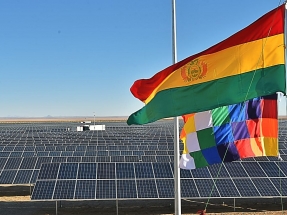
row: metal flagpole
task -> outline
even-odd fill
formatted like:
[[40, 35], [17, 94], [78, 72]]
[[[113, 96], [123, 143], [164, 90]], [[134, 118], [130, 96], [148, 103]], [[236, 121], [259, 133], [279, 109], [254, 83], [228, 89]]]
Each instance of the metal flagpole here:
[[[181, 215], [181, 199], [180, 178], [179, 157], [179, 122], [178, 117], [175, 117], [174, 120], [174, 184], [175, 204], [175, 215]], [[172, 43], [173, 63], [174, 65], [177, 61], [176, 39], [176, 17], [175, 4], [176, 0], [172, 0]]]

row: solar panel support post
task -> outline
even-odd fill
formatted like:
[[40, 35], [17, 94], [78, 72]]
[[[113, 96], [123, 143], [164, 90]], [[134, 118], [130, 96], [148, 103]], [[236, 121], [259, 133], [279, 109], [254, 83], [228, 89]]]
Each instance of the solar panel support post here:
[[[175, 215], [181, 215], [181, 197], [180, 182], [180, 178], [179, 157], [179, 121], [178, 117], [174, 117], [174, 183], [175, 211]], [[176, 38], [176, 12], [175, 8], [176, 0], [172, 0], [172, 53], [173, 63], [174, 65], [177, 61], [177, 57]]]
[[58, 215], [58, 209], [57, 202], [56, 200], [55, 205], [56, 209], [55, 214]]
[[118, 199], [116, 199], [116, 214], [118, 215]]
[[235, 203], [236, 199], [234, 197], [234, 203], [233, 205], [234, 209], [234, 213], [236, 209]]

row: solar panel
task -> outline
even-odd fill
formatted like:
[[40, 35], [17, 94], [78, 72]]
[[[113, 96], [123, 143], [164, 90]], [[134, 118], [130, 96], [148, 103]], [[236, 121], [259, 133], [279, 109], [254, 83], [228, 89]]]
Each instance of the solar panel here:
[[10, 157], [21, 157], [23, 152], [11, 152], [10, 155]]
[[182, 169], [180, 171], [180, 178], [183, 178], [181, 179], [186, 178], [192, 178], [191, 171], [190, 170]]
[[35, 154], [39, 157], [45, 157], [49, 155], [49, 154], [48, 150], [47, 152], [43, 151], [40, 151]]
[[154, 156], [141, 156], [142, 163], [143, 162], [156, 162], [156, 157]]
[[24, 157], [22, 161], [21, 166], [18, 168], [23, 169], [34, 169], [36, 165], [37, 157]]
[[39, 157], [37, 160], [37, 162], [35, 168], [36, 169], [40, 169], [41, 164], [44, 163], [51, 163], [52, 159], [52, 157]]
[[97, 180], [96, 199], [115, 199], [116, 197], [116, 187], [115, 180]]
[[120, 156], [121, 155], [120, 151], [109, 151], [109, 155], [112, 156]]
[[109, 156], [109, 155], [108, 151], [97, 151], [97, 156], [106, 156], [104, 157], [108, 156]]
[[85, 156], [85, 151], [75, 151], [73, 155], [74, 156]]
[[30, 183], [34, 184], [35, 182], [36, 184], [36, 179], [38, 178], [39, 170], [34, 170], [32, 176], [30, 180]]
[[109, 156], [99, 156], [101, 157], [96, 157], [96, 162], [110, 162], [111, 161], [111, 157]]
[[271, 178], [271, 181], [274, 185], [278, 191], [280, 196], [287, 196], [287, 179], [285, 178]]
[[10, 170], [15, 169], [19, 169], [20, 163], [21, 165], [22, 158], [9, 158], [7, 161], [5, 166], [4, 169], [8, 169]]
[[54, 189], [56, 181], [38, 181], [37, 184], [38, 185], [34, 187], [33, 191], [33, 195], [31, 197], [32, 200], [51, 199], [52, 199], [53, 193], [54, 193]]
[[152, 164], [150, 163], [134, 163], [136, 178], [154, 178], [154, 172], [153, 174]]
[[0, 169], [4, 169], [3, 168], [5, 165], [7, 161], [7, 158], [0, 158]]
[[242, 165], [250, 177], [266, 177], [266, 175], [260, 166], [257, 162], [242, 162]]
[[122, 199], [130, 199], [137, 198], [137, 192], [135, 180], [117, 180], [117, 198]]
[[125, 161], [128, 162], [139, 162], [139, 157], [137, 156], [125, 156]]
[[77, 163], [81, 162], [81, 157], [67, 157], [67, 162], [70, 163], [74, 163], [72, 162]]
[[123, 156], [111, 156], [111, 162], [125, 162], [125, 157]]
[[56, 179], [58, 174], [60, 164], [59, 163], [45, 164], [46, 163], [42, 164], [40, 174], [39, 172], [38, 179]]
[[52, 157], [52, 163], [64, 163], [68, 160], [67, 159], [66, 157]]
[[173, 178], [173, 175], [171, 167], [169, 163], [155, 163], [151, 164], [153, 165], [154, 174], [155, 178]]
[[224, 165], [222, 164], [214, 164], [216, 165], [209, 166], [207, 167], [210, 173], [213, 178], [228, 178], [230, 177]]
[[218, 197], [220, 196], [218, 192], [217, 188], [212, 179], [196, 179], [194, 180], [197, 188], [200, 195], [200, 197]]
[[115, 179], [115, 164], [113, 163], [98, 163], [97, 170], [97, 178], [100, 179]]
[[168, 155], [167, 151], [163, 151], [158, 150], [154, 151], [156, 155]]
[[245, 179], [233, 179], [233, 181], [238, 189], [242, 197], [259, 197], [260, 195], [257, 189], [251, 180], [252, 179], [247, 178]]
[[117, 179], [133, 179], [135, 178], [134, 165], [133, 163], [116, 163], [116, 175]]
[[33, 173], [33, 170], [18, 170], [17, 174], [14, 181], [13, 180], [13, 184], [29, 184]]
[[211, 178], [211, 176], [207, 167], [205, 168], [200, 168], [191, 170], [191, 171], [193, 178]]
[[18, 170], [3, 170], [0, 176], [0, 184], [12, 184], [16, 175], [17, 171]]
[[241, 162], [234, 162], [232, 163], [224, 163], [225, 166], [229, 174], [232, 178], [239, 177], [248, 177], [247, 173], [246, 172], [241, 164]]
[[279, 196], [279, 194], [277, 190], [275, 188], [271, 182], [268, 178], [252, 178], [251, 180], [255, 185], [259, 192], [261, 196]]
[[193, 179], [181, 179], [181, 197], [183, 198], [200, 197], [198, 191], [198, 190]]
[[121, 151], [121, 155], [124, 156], [133, 155], [132, 151]]
[[231, 179], [218, 179], [216, 182], [216, 186], [222, 198], [223, 197], [229, 197], [231, 196], [236, 197], [240, 197], [240, 195], [237, 189], [233, 183]]
[[156, 156], [157, 163], [158, 162], [163, 162], [167, 163], [171, 162], [169, 156]]
[[138, 198], [158, 198], [158, 192], [157, 194], [156, 184], [154, 179], [147, 179], [145, 180], [136, 180], [138, 193]]
[[56, 183], [55, 191], [54, 192], [53, 199], [73, 199], [74, 195], [74, 190], [76, 181], [74, 180], [58, 180]]
[[0, 152], [0, 157], [5, 157], [5, 158], [9, 157], [11, 152], [7, 152], [4, 151]]
[[143, 151], [133, 151], [133, 155], [141, 156], [145, 154], [144, 153]]
[[4, 153], [5, 151], [12, 152], [14, 150], [14, 146], [7, 146], [3, 149]]
[[96, 180], [77, 180], [76, 188], [75, 193], [75, 199], [95, 199], [96, 185]]
[[24, 151], [22, 155], [22, 157], [32, 157], [36, 155], [36, 153], [34, 152], [26, 152]]
[[59, 171], [58, 176], [57, 178], [60, 179], [75, 179], [77, 178], [78, 164], [76, 163], [62, 163], [61, 162]]
[[94, 163], [95, 161], [95, 157], [82, 157], [82, 162], [89, 162]]
[[49, 156], [56, 157], [57, 156], [61, 156], [61, 151], [51, 151], [49, 154]]
[[172, 179], [156, 179], [156, 182], [158, 193], [159, 198], [174, 198], [174, 180]]
[[267, 175], [269, 177], [283, 177], [281, 176], [285, 177], [285, 174], [280, 170], [279, 166], [278, 166], [273, 162], [260, 162], [259, 164], [264, 171]]
[[97, 168], [97, 164], [95, 163], [79, 163], [78, 175], [77, 178], [80, 179], [96, 179]]
[[254, 160], [257, 161], [269, 161], [268, 157], [264, 156], [260, 156], [262, 157], [254, 157]]

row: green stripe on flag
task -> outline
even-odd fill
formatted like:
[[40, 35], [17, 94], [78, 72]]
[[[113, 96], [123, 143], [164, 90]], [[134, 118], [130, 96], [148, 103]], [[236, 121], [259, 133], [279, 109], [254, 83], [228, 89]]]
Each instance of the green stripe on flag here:
[[[128, 118], [127, 123], [128, 125], [135, 124], [144, 124], [156, 121], [166, 117], [172, 117], [192, 113], [204, 111], [213, 109], [217, 107], [238, 103], [260, 96], [270, 95], [277, 92], [283, 92], [285, 95], [285, 65], [278, 65], [261, 69], [243, 74], [220, 79], [215, 81], [206, 82], [202, 84], [194, 85], [166, 90], [160, 92], [146, 105], [141, 109], [134, 113]], [[248, 96], [247, 94], [248, 88], [249, 89]]]

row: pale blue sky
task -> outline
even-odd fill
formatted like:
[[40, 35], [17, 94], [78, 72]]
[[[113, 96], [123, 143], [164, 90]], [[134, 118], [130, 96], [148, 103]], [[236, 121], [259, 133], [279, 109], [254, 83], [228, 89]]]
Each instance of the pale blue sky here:
[[[0, 117], [18, 116], [23, 117], [64, 116], [93, 116], [93, 112], [98, 116], [127, 116], [141, 108], [143, 104], [131, 95], [129, 88], [136, 79], [149, 78], [157, 72], [169, 66], [172, 62], [171, 11], [171, 0], [51, 0], [47, 1], [31, 0], [27, 1], [15, 0], [0, 0]], [[245, 27], [267, 12], [278, 6], [279, 0], [260, 1], [256, 0], [244, 0], [238, 1], [228, 0], [177, 0], [176, 4], [177, 22], [177, 41], [178, 61], [203, 50], [226, 38]], [[279, 113], [285, 114], [285, 101]]]

